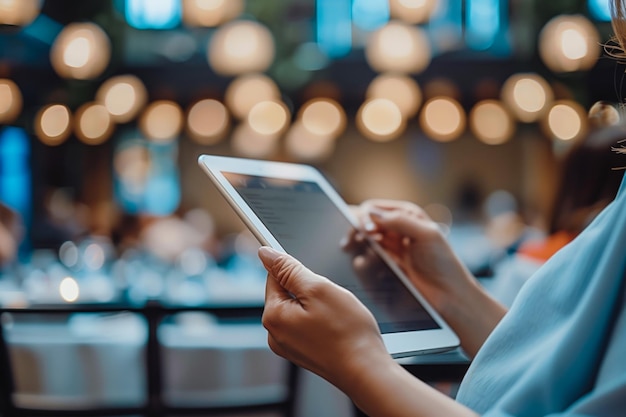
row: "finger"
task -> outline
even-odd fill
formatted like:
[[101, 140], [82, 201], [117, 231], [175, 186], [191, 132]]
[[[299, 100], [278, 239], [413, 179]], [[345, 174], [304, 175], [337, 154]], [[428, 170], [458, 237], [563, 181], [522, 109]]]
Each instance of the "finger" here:
[[268, 274], [266, 279], [265, 298], [265, 307], [271, 307], [277, 305], [284, 301], [291, 300], [293, 299], [292, 295], [280, 285], [276, 279], [269, 273]]
[[402, 210], [390, 210], [386, 211], [374, 208], [371, 208], [370, 213], [371, 220], [378, 225], [379, 229], [383, 229], [386, 233], [391, 232], [395, 233], [399, 236], [407, 236], [416, 239], [421, 237], [425, 234], [437, 230], [436, 225], [429, 219], [419, 216], [412, 215]]
[[369, 211], [373, 208], [377, 208], [381, 210], [400, 210], [405, 211], [409, 213], [420, 215], [427, 215], [418, 205], [407, 201], [384, 199], [369, 199], [362, 204], [363, 208], [362, 209], [365, 214], [369, 215]]
[[306, 295], [310, 287], [324, 281], [327, 281], [327, 279], [314, 273], [307, 268], [294, 258], [287, 254], [279, 252], [269, 247], [261, 247], [258, 252], [259, 256], [269, 273], [283, 289], [294, 296], [298, 299]]

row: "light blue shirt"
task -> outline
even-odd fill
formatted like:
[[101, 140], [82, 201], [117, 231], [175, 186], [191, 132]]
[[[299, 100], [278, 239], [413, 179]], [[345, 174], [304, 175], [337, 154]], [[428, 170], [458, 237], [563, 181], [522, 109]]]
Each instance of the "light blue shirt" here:
[[480, 349], [461, 385], [456, 399], [482, 415], [491, 417], [590, 416], [626, 416], [626, 177], [616, 199], [571, 243], [550, 259], [523, 287], [509, 311]]

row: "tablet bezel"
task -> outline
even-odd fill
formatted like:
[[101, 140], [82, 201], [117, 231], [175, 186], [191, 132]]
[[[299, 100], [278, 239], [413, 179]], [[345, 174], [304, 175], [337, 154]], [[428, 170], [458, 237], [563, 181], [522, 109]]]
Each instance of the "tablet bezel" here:
[[[358, 222], [346, 203], [320, 171], [310, 165], [211, 155], [200, 155], [198, 159], [199, 164], [244, 223], [261, 243], [283, 252], [286, 252], [282, 246], [221, 172], [225, 172], [246, 175], [252, 175], [291, 180], [315, 182], [353, 226], [358, 227]], [[417, 299], [441, 329], [423, 330], [382, 334], [383, 340], [389, 353], [396, 358], [436, 351], [452, 349], [460, 344], [457, 336], [410, 282], [406, 276], [377, 243], [370, 239], [373, 248], [388, 265], [405, 286]]]

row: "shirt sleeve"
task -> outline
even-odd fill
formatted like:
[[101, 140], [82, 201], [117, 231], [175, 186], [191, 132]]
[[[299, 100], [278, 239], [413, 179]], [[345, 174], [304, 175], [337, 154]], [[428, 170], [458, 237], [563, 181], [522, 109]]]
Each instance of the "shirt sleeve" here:
[[[543, 417], [626, 417], [626, 290], [622, 290], [623, 294], [620, 308], [617, 315], [612, 334], [607, 344], [605, 353], [599, 365], [599, 369], [592, 389], [570, 405], [568, 409], [561, 412], [548, 414]], [[512, 417], [529, 416], [526, 412], [519, 413], [514, 410], [495, 409], [485, 412], [484, 417]], [[572, 363], [571, 367], [576, 367], [576, 363]], [[535, 414], [533, 417], [542, 417]]]

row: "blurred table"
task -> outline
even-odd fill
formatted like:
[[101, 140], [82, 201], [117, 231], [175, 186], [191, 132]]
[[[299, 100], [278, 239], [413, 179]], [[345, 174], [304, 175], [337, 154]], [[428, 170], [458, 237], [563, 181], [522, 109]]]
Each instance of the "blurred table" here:
[[19, 408], [56, 411], [89, 410], [109, 411], [109, 415], [131, 412], [147, 415], [161, 415], [166, 412], [174, 412], [180, 415], [196, 413], [200, 410], [226, 411], [230, 410], [255, 411], [272, 410], [283, 415], [293, 415], [296, 381], [296, 368], [271, 352], [268, 347], [265, 331], [260, 323], [261, 306], [177, 308], [150, 303], [143, 307], [124, 308], [119, 306], [30, 307], [26, 309], [2, 309], [4, 342], [2, 356], [2, 399], [8, 406], [7, 415], [19, 415]]

